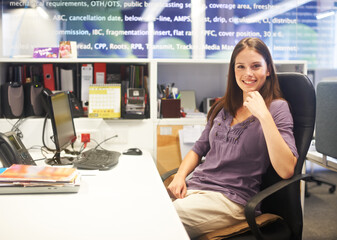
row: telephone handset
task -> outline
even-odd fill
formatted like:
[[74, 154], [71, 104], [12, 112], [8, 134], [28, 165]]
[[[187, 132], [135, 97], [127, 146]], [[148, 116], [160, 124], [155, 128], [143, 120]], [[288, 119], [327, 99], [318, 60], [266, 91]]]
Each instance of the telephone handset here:
[[36, 164], [23, 144], [21, 140], [17, 136], [14, 132], [10, 131], [5, 133], [0, 133], [0, 160], [2, 163], [3, 167], [9, 167], [13, 164], [35, 165], [37, 165]]

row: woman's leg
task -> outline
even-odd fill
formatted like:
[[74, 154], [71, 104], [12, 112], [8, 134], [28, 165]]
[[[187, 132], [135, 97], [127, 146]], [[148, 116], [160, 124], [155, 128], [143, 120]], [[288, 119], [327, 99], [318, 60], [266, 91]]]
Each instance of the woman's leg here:
[[186, 230], [191, 238], [193, 238], [201, 235], [224, 227], [233, 225], [245, 219], [244, 214], [244, 207], [230, 200], [221, 193], [210, 191], [188, 190], [186, 197], [183, 199], [178, 199], [173, 202], [176, 209]]

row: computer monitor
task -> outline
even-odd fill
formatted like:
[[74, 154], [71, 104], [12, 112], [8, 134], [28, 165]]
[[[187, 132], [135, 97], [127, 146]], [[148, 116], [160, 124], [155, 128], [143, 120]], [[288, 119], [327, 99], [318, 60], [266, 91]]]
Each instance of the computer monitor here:
[[76, 140], [76, 135], [72, 112], [70, 102], [69, 96], [69, 92], [56, 92], [58, 93], [48, 95], [49, 114], [51, 121], [53, 133], [53, 137], [56, 149], [56, 152], [53, 158], [45, 160], [48, 165], [67, 165], [72, 164], [71, 159], [65, 157], [61, 157], [60, 153]]

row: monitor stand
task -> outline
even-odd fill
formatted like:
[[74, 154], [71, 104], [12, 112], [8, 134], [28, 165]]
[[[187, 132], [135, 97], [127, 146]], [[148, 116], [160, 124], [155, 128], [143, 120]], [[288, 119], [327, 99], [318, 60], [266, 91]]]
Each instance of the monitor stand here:
[[49, 165], [72, 165], [73, 163], [73, 158], [71, 157], [62, 157], [61, 158], [60, 153], [58, 150], [53, 157], [45, 160], [45, 163]]

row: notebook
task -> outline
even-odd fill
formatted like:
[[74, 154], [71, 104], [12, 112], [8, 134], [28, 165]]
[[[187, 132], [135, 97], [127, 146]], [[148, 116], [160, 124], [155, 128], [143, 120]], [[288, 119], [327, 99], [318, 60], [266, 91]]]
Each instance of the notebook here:
[[43, 193], [77, 193], [79, 190], [80, 186], [81, 185], [78, 184], [74, 185], [62, 185], [58, 186], [54, 185], [47, 186], [49, 185], [41, 186], [24, 186], [20, 185], [14, 186], [16, 185], [10, 185], [6, 186], [2, 185], [0, 187], [0, 194], [16, 194]]
[[0, 169], [1, 174], [0, 175], [0, 194], [14, 194], [37, 193], [59, 193], [78, 192], [80, 185], [80, 175], [78, 171], [74, 168], [43, 166], [27, 165], [13, 164], [11, 167], [7, 168]]

